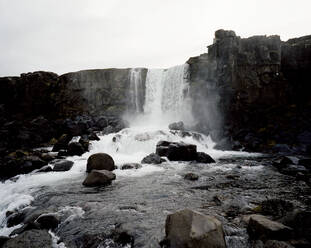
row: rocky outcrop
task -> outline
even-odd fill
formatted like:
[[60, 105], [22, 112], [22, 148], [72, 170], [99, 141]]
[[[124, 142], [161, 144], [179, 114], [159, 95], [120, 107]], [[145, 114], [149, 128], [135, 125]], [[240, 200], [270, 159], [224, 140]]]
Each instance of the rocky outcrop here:
[[199, 129], [206, 132], [213, 131], [214, 138], [219, 139], [224, 136], [231, 136], [233, 140], [238, 140], [249, 150], [270, 150], [276, 145], [275, 150], [278, 151], [284, 147], [277, 144], [290, 144], [289, 148], [284, 152], [290, 152], [294, 146], [306, 153], [311, 140], [306, 138], [310, 134], [311, 100], [310, 93], [311, 87], [309, 83], [311, 79], [310, 73], [311, 65], [311, 36], [303, 37], [282, 42], [279, 36], [258, 36], [242, 39], [232, 31], [218, 30], [215, 34], [214, 43], [208, 47], [208, 53], [189, 59], [190, 71], [190, 93], [193, 100], [193, 108], [194, 114], [200, 122]]

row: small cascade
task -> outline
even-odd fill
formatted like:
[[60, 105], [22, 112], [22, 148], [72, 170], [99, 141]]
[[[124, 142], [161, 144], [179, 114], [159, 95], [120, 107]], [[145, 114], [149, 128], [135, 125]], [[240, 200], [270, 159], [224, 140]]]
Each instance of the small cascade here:
[[143, 99], [142, 94], [143, 85], [142, 70], [144, 69], [140, 68], [134, 68], [130, 70], [130, 108], [132, 112], [138, 113], [142, 112]]

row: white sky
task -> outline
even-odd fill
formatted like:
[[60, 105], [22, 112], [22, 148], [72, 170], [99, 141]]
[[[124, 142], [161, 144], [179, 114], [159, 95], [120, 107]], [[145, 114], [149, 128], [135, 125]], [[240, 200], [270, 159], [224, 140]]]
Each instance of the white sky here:
[[59, 74], [71, 71], [94, 68], [127, 67], [141, 67], [158, 68], [171, 66], [184, 63], [189, 57], [198, 55], [206, 51], [206, 46], [212, 43], [215, 31], [220, 28], [234, 30], [238, 36], [245, 37], [256, 35], [265, 35], [279, 34], [283, 40], [311, 34], [311, 0], [212, 0], [41, 0], [0, 0], [0, 76], [15, 75], [25, 72], [40, 70], [54, 71]]

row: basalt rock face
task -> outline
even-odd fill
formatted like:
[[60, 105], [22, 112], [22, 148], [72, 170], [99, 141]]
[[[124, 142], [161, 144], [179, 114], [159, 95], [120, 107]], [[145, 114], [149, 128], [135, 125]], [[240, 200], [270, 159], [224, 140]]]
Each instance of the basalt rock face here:
[[[139, 95], [140, 103], [141, 106], [133, 106], [133, 101], [128, 100], [133, 98], [131, 79], [131, 69], [115, 69], [89, 70], [70, 73], [59, 76], [56, 73], [40, 71], [31, 73], [23, 74], [19, 77], [0, 77], [0, 84], [0, 153], [4, 153], [7, 150], [13, 150], [19, 148], [37, 147], [48, 142], [53, 138], [57, 138], [66, 132], [75, 136], [87, 134], [94, 125], [98, 132], [108, 125], [114, 127], [119, 125], [108, 120], [120, 119], [126, 110], [130, 112], [135, 108], [143, 109], [145, 90], [144, 84], [146, 77], [147, 69], [142, 68], [138, 68], [140, 78], [142, 86], [134, 93]], [[98, 124], [99, 116], [104, 116], [107, 123], [103, 126]]]
[[311, 36], [307, 36], [282, 42], [279, 36], [258, 36], [242, 39], [232, 31], [218, 30], [215, 34], [214, 43], [208, 47], [208, 53], [189, 59], [190, 71], [190, 93], [192, 97], [194, 114], [199, 120], [201, 131], [216, 130], [216, 138], [223, 136], [230, 136], [235, 140], [239, 140], [248, 150], [270, 150], [277, 144], [289, 144], [291, 149], [296, 146], [303, 151], [307, 150], [308, 142], [304, 137], [310, 132], [311, 110], [310, 84], [311, 76], [309, 72], [311, 68]]

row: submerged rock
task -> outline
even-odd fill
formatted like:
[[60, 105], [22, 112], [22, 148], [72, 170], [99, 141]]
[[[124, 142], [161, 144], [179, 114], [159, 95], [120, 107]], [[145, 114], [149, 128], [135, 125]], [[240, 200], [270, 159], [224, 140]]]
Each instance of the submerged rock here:
[[53, 171], [69, 171], [72, 167], [74, 163], [74, 162], [67, 160], [59, 160], [55, 162], [53, 169]]
[[116, 179], [116, 175], [113, 173], [109, 171], [105, 170], [92, 170], [87, 176], [83, 183], [84, 186], [88, 187], [105, 186], [111, 184], [112, 181]]
[[251, 215], [249, 221], [248, 227], [247, 229], [249, 234], [252, 239], [269, 240], [269, 239], [282, 240], [286, 240], [290, 239], [292, 232], [292, 228], [286, 226], [278, 222], [274, 221], [272, 221], [266, 217], [261, 215]]
[[192, 181], [195, 181], [199, 179], [199, 176], [197, 174], [193, 173], [187, 173], [184, 177], [184, 179]]
[[184, 209], [173, 214], [168, 215], [166, 220], [165, 231], [166, 235], [165, 240], [163, 243], [168, 245], [168, 247], [175, 248], [202, 248], [207, 247], [222, 248], [226, 248], [223, 230], [221, 222], [214, 217], [205, 215], [188, 209]]
[[141, 164], [135, 163], [126, 163], [128, 164], [124, 164], [121, 166], [121, 170], [136, 169], [138, 169], [142, 167]]
[[141, 163], [146, 164], [162, 164], [160, 163], [165, 162], [165, 159], [162, 158], [158, 155], [154, 153], [151, 153], [151, 154], [147, 156], [142, 159]]
[[97, 153], [90, 156], [87, 161], [87, 167], [86, 171], [89, 172], [90, 172], [95, 169], [96, 170], [103, 170], [112, 171], [115, 169], [115, 165], [114, 161], [111, 156], [105, 153]]
[[50, 234], [45, 230], [28, 230], [18, 236], [6, 241], [2, 248], [15, 248], [19, 247], [24, 248], [51, 248], [52, 240]]

